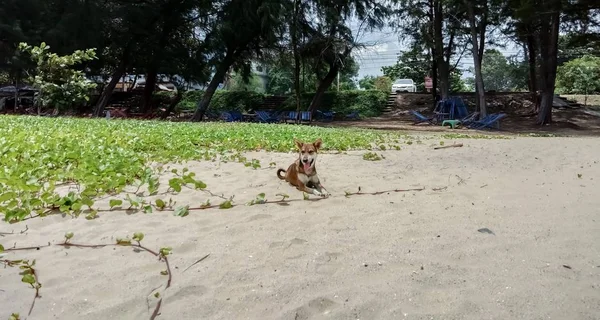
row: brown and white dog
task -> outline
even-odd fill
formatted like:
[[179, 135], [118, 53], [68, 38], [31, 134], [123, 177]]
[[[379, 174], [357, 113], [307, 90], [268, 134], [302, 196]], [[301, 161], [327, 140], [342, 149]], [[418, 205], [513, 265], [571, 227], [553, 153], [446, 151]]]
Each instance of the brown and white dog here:
[[[295, 139], [294, 142], [299, 150], [299, 158], [292, 164], [288, 167], [287, 171], [281, 168], [277, 170], [277, 175], [279, 179], [287, 181], [301, 191], [318, 196], [326, 197], [330, 195], [325, 188], [321, 184], [317, 175], [316, 166], [316, 162], [318, 151], [321, 147], [323, 141], [319, 138], [314, 143], [305, 143]], [[279, 174], [283, 172], [285, 176]]]

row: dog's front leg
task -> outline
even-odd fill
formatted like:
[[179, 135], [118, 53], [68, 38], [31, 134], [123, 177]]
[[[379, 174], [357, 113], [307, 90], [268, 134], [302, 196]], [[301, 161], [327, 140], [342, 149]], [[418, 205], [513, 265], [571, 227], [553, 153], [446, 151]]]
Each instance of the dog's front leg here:
[[317, 178], [315, 179], [314, 179], [313, 183], [316, 188], [321, 194], [323, 197], [327, 197], [330, 195], [329, 193], [320, 182], [321, 181]]
[[321, 192], [316, 189], [310, 188], [301, 182], [300, 182], [298, 186], [297, 187], [298, 190], [301, 191], [318, 196], [323, 196]]

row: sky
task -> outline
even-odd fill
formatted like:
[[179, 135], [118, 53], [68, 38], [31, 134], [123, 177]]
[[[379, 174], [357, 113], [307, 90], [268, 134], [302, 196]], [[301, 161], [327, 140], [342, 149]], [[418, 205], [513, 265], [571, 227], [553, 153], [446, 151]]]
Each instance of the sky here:
[[[365, 48], [357, 51], [353, 54], [360, 67], [359, 71], [358, 80], [367, 75], [378, 76], [382, 76], [381, 67], [393, 65], [396, 63], [398, 53], [404, 49], [406, 49], [405, 45], [401, 43], [399, 35], [394, 33], [391, 29], [386, 27], [382, 31], [366, 32], [359, 36], [359, 41], [369, 45]], [[473, 67], [473, 61], [471, 55], [466, 55], [461, 59], [459, 66], [463, 71], [463, 78], [474, 77], [466, 69]], [[519, 49], [515, 44], [511, 44], [504, 48], [496, 48], [508, 57], [519, 53]], [[412, 79], [416, 82], [420, 80]]]

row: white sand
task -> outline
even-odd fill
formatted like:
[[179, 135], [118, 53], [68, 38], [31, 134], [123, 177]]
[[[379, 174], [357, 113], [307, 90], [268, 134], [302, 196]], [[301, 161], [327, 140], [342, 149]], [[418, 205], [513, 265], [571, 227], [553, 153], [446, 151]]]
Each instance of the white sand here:
[[[160, 319], [600, 319], [600, 140], [596, 138], [520, 138], [512, 140], [462, 140], [464, 147], [432, 151], [437, 139], [405, 147], [402, 151], [380, 151], [386, 159], [374, 162], [362, 160], [362, 152], [321, 155], [318, 161], [319, 176], [333, 197], [319, 201], [302, 201], [302, 194], [275, 177], [275, 169], [252, 170], [238, 163], [190, 163], [186, 165], [216, 193], [235, 194], [236, 203], [244, 204], [263, 191], [273, 201], [278, 192], [288, 193], [293, 201], [286, 205], [239, 206], [228, 210], [193, 211], [184, 219], [165, 212], [126, 214], [122, 211], [103, 213], [94, 221], [54, 216], [13, 225], [1, 224], [0, 232], [30, 228], [26, 233], [0, 237], [0, 244], [19, 247], [61, 242], [64, 232], [75, 231], [74, 243], [113, 243], [115, 239], [140, 231], [145, 233], [143, 244], [152, 249], [170, 245], [174, 251], [170, 257], [174, 283], [168, 290], [158, 289], [163, 298]], [[148, 319], [158, 299], [149, 294], [165, 282], [164, 265], [147, 253], [135, 253], [131, 248], [71, 249], [54, 246], [35, 251], [8, 252], [4, 259], [36, 258], [42, 298], [38, 299], [30, 319]], [[7, 319], [11, 312], [20, 312], [25, 319], [34, 291], [21, 282], [15, 268], [0, 269], [0, 319]], [[424, 186], [426, 191], [344, 197], [344, 191], [355, 191], [359, 185], [364, 192]], [[265, 165], [272, 161], [285, 168], [296, 157], [291, 154], [250, 153]], [[185, 190], [173, 199], [196, 207], [210, 196], [201, 192]], [[184, 272], [187, 267], [209, 252], [211, 256]], [[495, 234], [477, 232], [486, 227]]]

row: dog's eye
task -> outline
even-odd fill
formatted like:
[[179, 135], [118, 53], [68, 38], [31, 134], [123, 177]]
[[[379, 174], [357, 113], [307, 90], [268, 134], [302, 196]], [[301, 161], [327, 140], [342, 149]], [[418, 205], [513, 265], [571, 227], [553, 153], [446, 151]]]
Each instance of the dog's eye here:
[[315, 152], [311, 150], [310, 152], [309, 150], [309, 154], [313, 154]]

